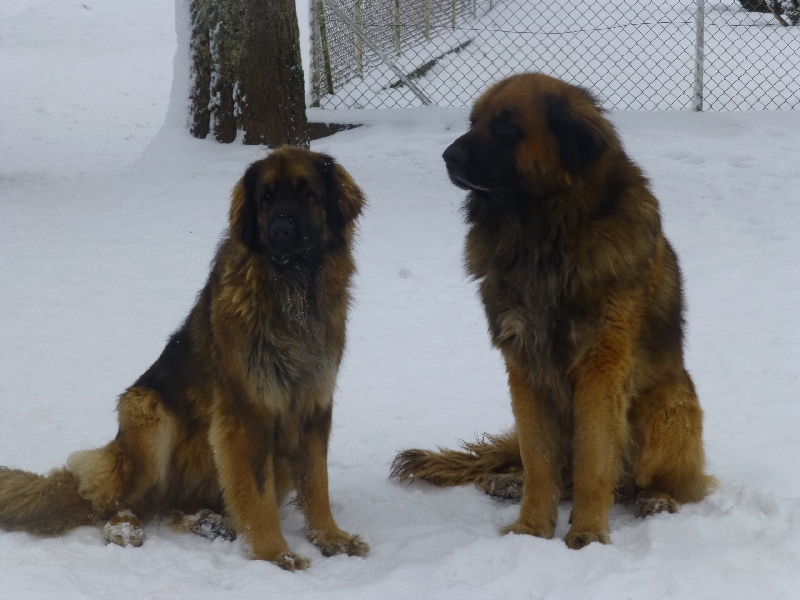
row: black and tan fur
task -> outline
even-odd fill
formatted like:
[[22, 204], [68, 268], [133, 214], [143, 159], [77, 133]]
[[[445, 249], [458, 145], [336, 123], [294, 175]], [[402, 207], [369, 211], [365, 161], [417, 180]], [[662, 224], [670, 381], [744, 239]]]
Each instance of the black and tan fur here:
[[445, 486], [473, 482], [497, 496], [521, 496], [520, 518], [505, 531], [549, 538], [554, 535], [559, 499], [570, 495], [574, 504], [566, 544], [576, 549], [595, 541], [609, 543], [608, 512], [617, 492], [635, 487], [638, 513], [642, 516], [704, 498], [713, 480], [704, 473], [701, 408], [683, 359], [683, 301], [677, 256], [662, 232], [658, 203], [640, 169], [626, 154], [615, 131], [589, 92], [541, 74], [522, 74], [497, 83], [475, 101], [469, 131], [450, 146], [443, 155], [452, 183], [469, 191], [464, 207], [469, 228], [465, 250], [467, 269], [479, 284], [492, 341], [505, 359], [516, 427], [512, 432], [466, 445], [463, 451], [407, 450], [396, 456], [392, 474], [402, 479], [414, 477]]
[[215, 522], [225, 532], [224, 521], [205, 519], [222, 511], [249, 543], [254, 558], [267, 560], [289, 570], [306, 568], [309, 560], [290, 551], [279, 524], [278, 507], [290, 491], [297, 490], [297, 503], [306, 516], [308, 537], [325, 554], [365, 555], [369, 547], [360, 537], [343, 532], [333, 519], [328, 494], [327, 454], [335, 380], [344, 348], [350, 282], [355, 266], [351, 251], [356, 221], [365, 199], [350, 175], [329, 156], [286, 146], [250, 166], [233, 190], [228, 232], [220, 244], [206, 284], [183, 325], [172, 335], [159, 359], [118, 399], [118, 436], [104, 447], [72, 454], [64, 467], [44, 476], [6, 468], [0, 468], [0, 527], [49, 534], [110, 517], [134, 529], [133, 540], [109, 532], [108, 539], [120, 543], [141, 543], [139, 521], [174, 511], [192, 512], [202, 509], [203, 528], [190, 518], [180, 519], [183, 527], [208, 534]]

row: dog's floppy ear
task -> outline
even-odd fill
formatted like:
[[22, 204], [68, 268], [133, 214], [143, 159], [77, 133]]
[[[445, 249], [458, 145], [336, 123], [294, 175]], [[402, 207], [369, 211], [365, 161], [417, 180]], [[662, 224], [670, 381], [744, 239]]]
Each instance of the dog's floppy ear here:
[[243, 205], [241, 211], [241, 240], [246, 247], [253, 251], [259, 251], [261, 246], [258, 225], [259, 191], [260, 191], [259, 180], [260, 167], [259, 163], [253, 163], [247, 170], [243, 178]]
[[548, 125], [551, 131], [558, 140], [559, 154], [562, 166], [570, 175], [578, 175], [589, 165], [599, 158], [609, 145], [606, 133], [594, 123], [580, 114], [562, 97], [551, 95], [545, 97], [545, 107]]
[[330, 230], [336, 233], [342, 233], [346, 225], [356, 219], [360, 214], [365, 201], [361, 190], [346, 170], [339, 165], [331, 156], [322, 155], [318, 168], [326, 189], [327, 201], [326, 211]]

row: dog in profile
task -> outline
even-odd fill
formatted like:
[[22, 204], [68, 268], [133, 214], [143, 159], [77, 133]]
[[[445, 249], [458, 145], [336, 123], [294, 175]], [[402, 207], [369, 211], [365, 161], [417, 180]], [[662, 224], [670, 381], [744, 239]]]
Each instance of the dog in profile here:
[[548, 538], [554, 535], [559, 499], [570, 496], [574, 504], [566, 544], [575, 550], [593, 542], [609, 543], [608, 512], [616, 496], [627, 491], [635, 494], [638, 515], [677, 510], [680, 503], [700, 501], [714, 482], [706, 473], [702, 436], [702, 413], [691, 377], [684, 366], [682, 282], [676, 254], [662, 231], [659, 207], [640, 168], [627, 156], [617, 135], [593, 97], [585, 90], [540, 73], [515, 75], [492, 86], [474, 103], [468, 131], [445, 150], [443, 157], [451, 182], [468, 192], [463, 206], [469, 228], [465, 248], [467, 270], [478, 282], [492, 343], [504, 357], [516, 426], [513, 431], [467, 445], [460, 451], [405, 450], [396, 457], [391, 474], [401, 479], [415, 478], [446, 486], [475, 483], [494, 496], [521, 497], [520, 517], [505, 531]]
[[306, 517], [308, 538], [326, 555], [366, 555], [369, 546], [360, 537], [341, 530], [333, 518], [329, 500], [327, 456], [335, 382], [344, 347], [351, 278], [355, 270], [352, 248], [356, 221], [364, 204], [363, 194], [350, 175], [329, 156], [286, 146], [250, 166], [233, 190], [228, 230], [220, 244], [207, 281], [183, 325], [171, 336], [158, 360], [118, 399], [118, 434], [105, 447], [73, 453], [65, 466], [46, 476], [0, 467], [0, 527], [53, 535], [76, 526], [111, 518], [104, 529], [106, 540], [125, 545], [143, 543], [142, 521], [177, 511], [179, 527], [211, 537], [245, 535], [255, 559], [267, 560], [287, 570], [306, 569], [309, 559], [290, 551], [279, 524], [279, 505], [291, 490], [297, 490], [297, 504]]

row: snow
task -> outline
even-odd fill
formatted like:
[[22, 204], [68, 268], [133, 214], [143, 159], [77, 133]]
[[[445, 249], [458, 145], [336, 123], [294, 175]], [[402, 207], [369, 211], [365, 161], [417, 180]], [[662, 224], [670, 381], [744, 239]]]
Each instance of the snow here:
[[[358, 269], [345, 358], [337, 390], [330, 463], [332, 507], [340, 525], [371, 543], [369, 556], [324, 558], [306, 539], [302, 519], [293, 506], [282, 508], [283, 529], [292, 549], [313, 559], [309, 571], [289, 574], [270, 564], [250, 560], [243, 541], [208, 540], [173, 530], [166, 521], [148, 524], [141, 549], [103, 545], [100, 527], [82, 527], [56, 539], [0, 531], [0, 598], [286, 598], [609, 598], [800, 599], [800, 324], [800, 115], [793, 111], [764, 113], [611, 112], [629, 152], [645, 169], [662, 204], [665, 227], [682, 260], [688, 304], [687, 360], [705, 410], [705, 439], [710, 468], [721, 488], [702, 503], [640, 521], [625, 506], [612, 509], [612, 544], [571, 551], [560, 541], [497, 534], [516, 517], [518, 506], [495, 502], [472, 488], [441, 489], [386, 480], [394, 452], [409, 447], [450, 446], [484, 432], [499, 432], [512, 423], [502, 361], [490, 346], [475, 286], [463, 273], [461, 251], [465, 229], [459, 209], [462, 195], [446, 178], [439, 154], [467, 126], [465, 109], [419, 108], [408, 110], [312, 112], [312, 118], [360, 122], [366, 125], [317, 141], [312, 148], [333, 154], [353, 175], [369, 197], [357, 248]], [[193, 140], [184, 131], [178, 92], [170, 103], [176, 43], [175, 4], [153, 0], [3, 0], [0, 17], [0, 464], [42, 472], [63, 464], [69, 452], [103, 444], [116, 434], [115, 398], [153, 362], [170, 332], [181, 323], [203, 281], [225, 222], [229, 192], [248, 163], [264, 155], [265, 149]], [[557, 537], [566, 533], [569, 504], [561, 505]]]

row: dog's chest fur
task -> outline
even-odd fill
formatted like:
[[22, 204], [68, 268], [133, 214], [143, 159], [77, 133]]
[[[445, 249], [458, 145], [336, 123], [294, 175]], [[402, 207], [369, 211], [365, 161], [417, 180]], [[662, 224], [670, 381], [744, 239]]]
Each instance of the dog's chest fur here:
[[568, 375], [581, 337], [586, 334], [586, 324], [591, 317], [586, 308], [572, 297], [570, 275], [574, 267], [558, 230], [539, 223], [532, 225], [529, 220], [511, 219], [490, 222], [474, 221], [467, 236], [465, 256], [467, 269], [478, 282], [493, 344], [516, 363], [526, 365], [536, 387], [556, 404], [568, 403], [571, 391]]
[[332, 391], [338, 365], [334, 358], [341, 356], [342, 348], [332, 348], [328, 332], [335, 328], [325, 320], [338, 313], [329, 306], [321, 306], [324, 296], [321, 290], [322, 280], [320, 274], [310, 274], [306, 277], [289, 277], [264, 268], [252, 269], [231, 269], [222, 279], [219, 294], [220, 301], [231, 303], [226, 313], [236, 315], [238, 323], [234, 325], [242, 334], [233, 337], [242, 341], [238, 353], [250, 384], [265, 404], [280, 412], [304, 400], [312, 386]]

